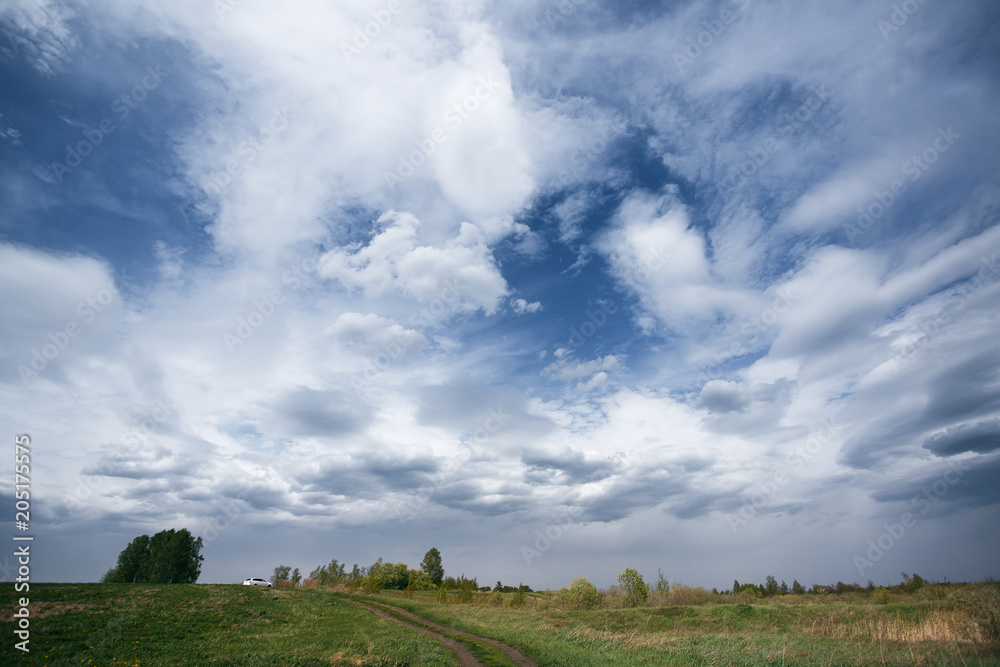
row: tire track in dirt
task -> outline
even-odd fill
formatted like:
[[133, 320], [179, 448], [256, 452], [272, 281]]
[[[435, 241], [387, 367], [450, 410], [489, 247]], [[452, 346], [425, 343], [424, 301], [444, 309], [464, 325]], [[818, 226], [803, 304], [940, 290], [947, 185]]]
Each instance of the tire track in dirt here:
[[443, 644], [449, 648], [455, 653], [459, 660], [461, 667], [483, 667], [482, 663], [476, 659], [474, 655], [462, 644], [454, 640], [423, 627], [408, 623], [400, 619], [396, 618], [385, 612], [361, 603], [354, 602], [352, 603], [373, 613], [382, 618], [421, 633]]
[[538, 663], [525, 656], [511, 647], [498, 641], [446, 626], [430, 621], [403, 609], [386, 604], [371, 601], [371, 604], [384, 608], [430, 627], [490, 644], [499, 649], [520, 667], [538, 667]]

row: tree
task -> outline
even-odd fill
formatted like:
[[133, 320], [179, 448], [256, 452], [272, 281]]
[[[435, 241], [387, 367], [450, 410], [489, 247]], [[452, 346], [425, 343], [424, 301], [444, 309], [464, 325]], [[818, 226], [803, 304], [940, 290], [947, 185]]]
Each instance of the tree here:
[[797, 580], [793, 580], [792, 589], [792, 593], [798, 595], [804, 594], [806, 591], [805, 589]]
[[309, 578], [316, 580], [318, 584], [325, 586], [342, 583], [346, 580], [347, 576], [345, 573], [345, 564], [341, 564], [337, 559], [333, 559], [328, 565], [318, 567], [309, 573]]
[[275, 568], [270, 582], [276, 587], [278, 587], [282, 584], [287, 584], [289, 581], [291, 573], [291, 566], [280, 565]]
[[777, 595], [779, 591], [779, 587], [775, 577], [772, 575], [768, 575], [766, 578], [766, 583], [764, 588], [763, 595], [768, 597]]
[[147, 535], [138, 536], [119, 554], [117, 566], [106, 573], [102, 581], [113, 583], [194, 583], [200, 575], [201, 564], [204, 559], [200, 554], [203, 543], [200, 537], [196, 538], [186, 529], [177, 530], [171, 529], [159, 532], [151, 538]]
[[150, 539], [148, 535], [142, 535], [135, 538], [119, 555], [112, 583], [148, 583], [147, 568], [150, 552]]
[[646, 603], [649, 592], [649, 587], [644, 581], [642, 575], [632, 568], [627, 568], [618, 578], [619, 584], [623, 595], [625, 599], [626, 606], [633, 607], [639, 606]]
[[297, 587], [300, 586], [302, 578], [300, 573], [299, 568], [295, 567], [291, 575], [291, 581], [293, 585]]
[[441, 554], [437, 548], [431, 548], [425, 555], [421, 564], [421, 570], [426, 572], [434, 586], [439, 586], [444, 578], [444, 570], [442, 564]]

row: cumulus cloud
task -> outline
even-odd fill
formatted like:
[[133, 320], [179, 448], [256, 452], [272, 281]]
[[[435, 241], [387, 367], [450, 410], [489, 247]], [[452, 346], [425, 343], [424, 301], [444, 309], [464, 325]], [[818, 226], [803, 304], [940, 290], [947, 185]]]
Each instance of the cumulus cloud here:
[[540, 302], [527, 302], [525, 299], [519, 298], [512, 302], [513, 307], [516, 314], [521, 315], [535, 313], [541, 310], [542, 306]]
[[338, 280], [347, 287], [357, 289], [367, 296], [379, 296], [390, 290], [406, 293], [422, 305], [436, 301], [445, 303], [453, 312], [467, 312], [481, 309], [488, 315], [495, 313], [501, 300], [507, 293], [507, 283], [499, 273], [480, 230], [470, 223], [463, 223], [457, 234], [439, 247], [418, 245], [420, 222], [410, 214], [391, 212], [381, 215], [375, 224], [384, 228], [375, 233], [367, 245], [330, 251], [320, 261], [320, 271], [323, 276]]

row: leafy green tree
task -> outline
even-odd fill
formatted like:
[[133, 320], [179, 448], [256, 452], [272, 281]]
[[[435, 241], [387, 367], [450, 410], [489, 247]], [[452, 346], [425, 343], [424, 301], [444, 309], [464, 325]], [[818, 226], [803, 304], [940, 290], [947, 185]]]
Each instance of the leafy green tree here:
[[275, 568], [270, 582], [276, 587], [289, 582], [291, 573], [291, 566], [280, 565]]
[[301, 585], [302, 578], [300, 573], [299, 568], [295, 567], [292, 573], [290, 580], [292, 584], [297, 587]]
[[798, 581], [793, 579], [792, 589], [792, 593], [798, 595], [805, 594], [806, 590]]
[[764, 587], [763, 595], [768, 597], [777, 595], [779, 591], [779, 587], [775, 577], [769, 574], [766, 578], [766, 583]]
[[437, 586], [441, 584], [444, 577], [444, 572], [441, 555], [437, 548], [431, 548], [425, 555], [421, 563], [421, 570], [427, 573], [433, 585]]
[[345, 564], [339, 563], [338, 559], [334, 559], [327, 565], [318, 567], [309, 573], [309, 578], [316, 580], [319, 585], [329, 585], [342, 583], [347, 580], [347, 574], [345, 574]]
[[404, 563], [389, 563], [384, 565], [381, 571], [384, 581], [383, 588], [391, 590], [405, 590], [409, 583], [409, 567]]
[[196, 538], [186, 529], [177, 530], [171, 529], [157, 533], [151, 538], [146, 535], [138, 536], [119, 554], [117, 566], [108, 572], [102, 580], [114, 583], [194, 583], [200, 575], [201, 564], [204, 559], [200, 554], [203, 543], [201, 538]]
[[627, 568], [618, 578], [620, 588], [624, 597], [626, 606], [633, 607], [639, 606], [645, 604], [648, 598], [649, 590], [648, 586], [644, 581], [642, 575], [632, 568]]
[[148, 535], [142, 535], [135, 538], [119, 555], [112, 583], [147, 583], [147, 569], [150, 553], [150, 539]]

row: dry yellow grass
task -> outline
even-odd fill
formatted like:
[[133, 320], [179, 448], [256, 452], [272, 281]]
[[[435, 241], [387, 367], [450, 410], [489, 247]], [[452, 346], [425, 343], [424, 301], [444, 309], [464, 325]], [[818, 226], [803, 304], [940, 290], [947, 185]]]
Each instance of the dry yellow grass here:
[[846, 621], [832, 617], [817, 619], [808, 631], [813, 634], [838, 638], [854, 638], [875, 642], [884, 641], [909, 643], [928, 642], [962, 642], [983, 643], [987, 641], [981, 627], [962, 610], [943, 610], [933, 612], [926, 618], [915, 621], [894, 616]]

